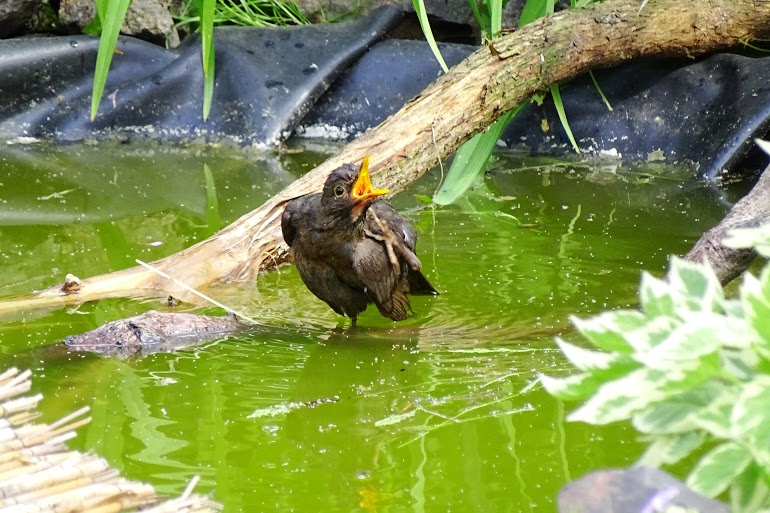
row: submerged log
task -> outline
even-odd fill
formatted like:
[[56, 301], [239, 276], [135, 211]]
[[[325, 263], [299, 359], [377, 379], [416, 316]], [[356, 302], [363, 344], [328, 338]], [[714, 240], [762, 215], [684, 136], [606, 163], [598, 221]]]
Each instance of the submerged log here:
[[[288, 260], [286, 247], [281, 238], [279, 219], [287, 200], [320, 190], [327, 173], [344, 163], [359, 163], [364, 156], [371, 155], [370, 168], [377, 186], [383, 186], [397, 192], [455, 151], [461, 144], [493, 123], [503, 113], [554, 83], [572, 78], [594, 68], [612, 66], [640, 57], [663, 56], [694, 56], [736, 46], [747, 41], [770, 37], [770, 2], [763, 0], [711, 0], [695, 3], [688, 0], [652, 0], [639, 12], [640, 0], [610, 0], [584, 8], [559, 12], [532, 23], [477, 50], [386, 121], [347, 145], [343, 150], [222, 231], [188, 249], [155, 262], [154, 266], [197, 289], [256, 278], [256, 274]], [[172, 295], [188, 301], [197, 300], [174, 283], [143, 268], [137, 267], [82, 280], [79, 291], [67, 293], [59, 285], [33, 295], [0, 303], [0, 313], [73, 304], [110, 297], [144, 297]]]
[[149, 311], [139, 315], [110, 322], [85, 333], [67, 337], [63, 342], [70, 352], [90, 352], [112, 357], [123, 358], [160, 352], [170, 352], [211, 341], [221, 339], [244, 330], [248, 325], [241, 322], [232, 314], [225, 316], [211, 316], [183, 313], [162, 313], [155, 311]]

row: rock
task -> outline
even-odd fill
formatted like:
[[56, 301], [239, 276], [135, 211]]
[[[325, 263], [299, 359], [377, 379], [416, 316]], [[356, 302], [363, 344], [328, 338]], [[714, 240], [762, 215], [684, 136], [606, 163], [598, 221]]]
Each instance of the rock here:
[[[133, 0], [128, 8], [121, 32], [126, 35], [130, 35], [172, 48], [178, 46], [180, 41], [178, 33], [174, 26], [174, 21], [169, 11], [172, 4], [172, 0]], [[79, 31], [94, 19], [96, 12], [94, 0], [62, 0], [60, 4], [59, 17], [62, 25], [74, 27]]]
[[729, 513], [730, 509], [727, 504], [700, 495], [672, 476], [660, 470], [646, 467], [634, 467], [626, 469], [614, 469], [592, 472], [564, 486], [559, 493], [557, 510], [561, 513], [577, 513], [658, 512], [674, 506], [701, 513]]
[[[338, 18], [356, 15], [386, 4], [399, 5], [405, 12], [413, 12], [414, 8], [411, 0], [362, 0], [358, 2], [351, 2], [347, 0], [297, 0], [297, 4], [302, 12], [310, 19], [315, 22], [333, 21]], [[467, 0], [425, 0], [426, 11], [434, 19], [455, 23], [466, 24], [475, 24], [475, 20]]]
[[43, 0], [0, 0], [0, 39], [13, 37], [25, 33], [27, 25], [40, 10], [44, 4]]

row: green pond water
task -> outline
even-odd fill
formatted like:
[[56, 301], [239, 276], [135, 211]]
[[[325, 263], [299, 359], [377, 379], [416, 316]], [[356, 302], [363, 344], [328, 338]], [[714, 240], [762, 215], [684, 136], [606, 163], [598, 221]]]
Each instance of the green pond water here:
[[[539, 373], [563, 374], [570, 368], [553, 344], [555, 335], [576, 339], [569, 327], [568, 315], [586, 316], [608, 309], [634, 306], [640, 270], [663, 274], [669, 254], [681, 254], [726, 212], [726, 198], [707, 186], [690, 183], [688, 171], [662, 166], [631, 169], [558, 162], [500, 153], [488, 173], [458, 205], [430, 209], [419, 202], [414, 194], [433, 194], [440, 176], [436, 169], [392, 201], [420, 230], [418, 250], [426, 275], [442, 295], [413, 298], [414, 317], [397, 324], [382, 318], [372, 306], [353, 328], [307, 291], [290, 265], [219, 293], [216, 298], [265, 322], [246, 335], [179, 352], [123, 361], [91, 355], [61, 358], [45, 347], [112, 320], [163, 307], [156, 301], [112, 300], [86, 304], [70, 310], [12, 312], [0, 320], [0, 367], [17, 366], [34, 370], [33, 392], [43, 392], [42, 421], [52, 421], [84, 405], [91, 405], [93, 420], [70, 445], [75, 449], [94, 449], [128, 477], [153, 483], [163, 493], [180, 494], [194, 474], [202, 477], [197, 490], [210, 493], [230, 511], [300, 511], [381, 512], [554, 511], [559, 487], [593, 469], [629, 465], [644, 449], [629, 425], [589, 426], [564, 420], [574, 406], [550, 398], [536, 382]], [[276, 155], [211, 148], [105, 144], [69, 146], [11, 145], [0, 147], [0, 297], [7, 298], [61, 282], [67, 272], [84, 277], [132, 266], [136, 258], [149, 262], [187, 247], [243, 215], [326, 157], [333, 147], [306, 147]]]

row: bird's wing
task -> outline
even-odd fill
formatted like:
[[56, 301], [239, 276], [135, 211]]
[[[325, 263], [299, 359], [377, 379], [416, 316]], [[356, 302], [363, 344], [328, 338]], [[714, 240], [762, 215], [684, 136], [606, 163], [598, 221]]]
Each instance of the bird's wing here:
[[292, 199], [285, 208], [281, 218], [281, 228], [283, 237], [287, 245], [291, 247], [297, 234], [296, 217], [297, 203]]
[[383, 241], [398, 258], [400, 262], [407, 264], [410, 269], [417, 270], [421, 269], [421, 264], [415, 252], [417, 237], [417, 231], [410, 223], [394, 210], [390, 204], [382, 200], [374, 202], [367, 212], [367, 217], [365, 221], [365, 229], [370, 235]]
[[395, 320], [402, 320], [406, 318], [411, 306], [407, 297], [408, 283], [403, 278], [400, 271], [393, 265], [386, 249], [382, 243], [366, 236], [362, 241], [355, 245], [353, 257], [353, 266], [357, 277], [363, 283], [366, 293], [383, 315]]

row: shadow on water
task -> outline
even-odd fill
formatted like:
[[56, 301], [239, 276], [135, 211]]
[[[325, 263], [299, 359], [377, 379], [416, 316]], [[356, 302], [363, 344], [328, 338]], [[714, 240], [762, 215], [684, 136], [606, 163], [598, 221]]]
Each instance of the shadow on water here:
[[[436, 189], [438, 174], [427, 175], [393, 200], [421, 232], [418, 251], [427, 276], [442, 295], [412, 298], [414, 315], [398, 325], [380, 317], [371, 306], [354, 329], [306, 290], [293, 267], [285, 267], [220, 293], [216, 298], [262, 320], [265, 324], [239, 336], [174, 353], [120, 361], [93, 355], [52, 355], [48, 346], [70, 335], [159, 306], [155, 301], [108, 300], [67, 311], [24, 312], [0, 325], [0, 364], [33, 368], [35, 391], [44, 393], [44, 420], [55, 419], [85, 404], [91, 404], [94, 420], [73, 443], [78, 448], [96, 450], [131, 477], [152, 481], [163, 492], [180, 493], [192, 475], [201, 474], [203, 491], [212, 491], [229, 511], [537, 511], [554, 507], [555, 493], [567, 481], [593, 468], [630, 464], [641, 449], [628, 425], [594, 427], [564, 422], [572, 407], [550, 398], [537, 383], [539, 374], [570, 371], [552, 342], [555, 336], [574, 337], [567, 317], [634, 306], [640, 270], [662, 273], [670, 253], [681, 253], [725, 212], [724, 197], [713, 197], [708, 187], [689, 183], [685, 171], [660, 167], [628, 171], [500, 154], [485, 178], [457, 205], [434, 209], [420, 205], [413, 195], [430, 195]], [[59, 282], [65, 273], [92, 275], [133, 265], [133, 259], [153, 260], [182, 249], [253, 208], [324, 157], [312, 152], [256, 156], [218, 149], [99, 145], [89, 146], [1, 148], [0, 163], [5, 196], [0, 204], [0, 295], [10, 296]]]

